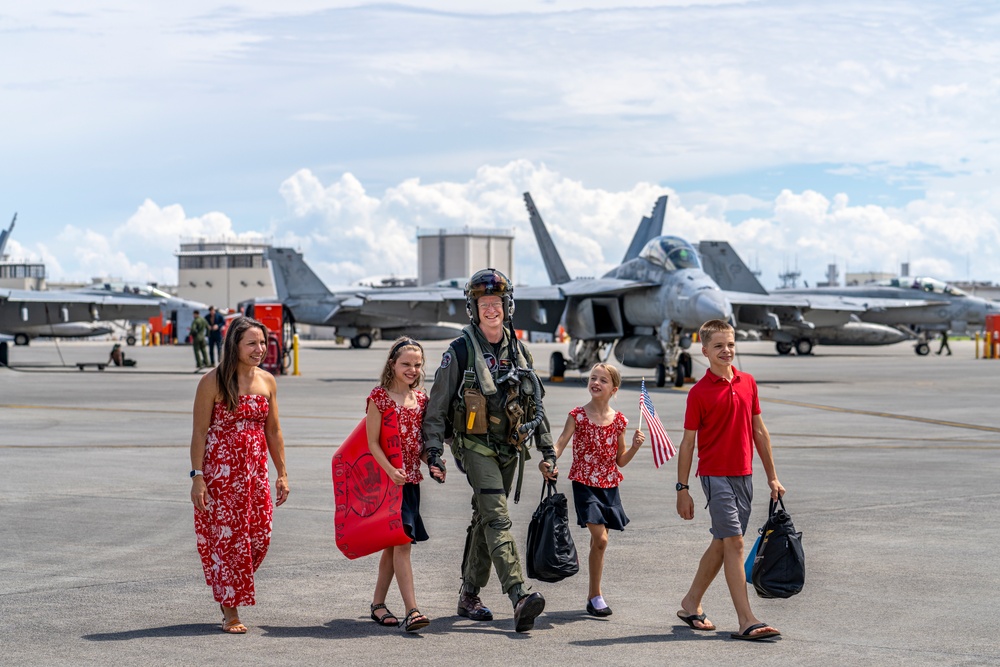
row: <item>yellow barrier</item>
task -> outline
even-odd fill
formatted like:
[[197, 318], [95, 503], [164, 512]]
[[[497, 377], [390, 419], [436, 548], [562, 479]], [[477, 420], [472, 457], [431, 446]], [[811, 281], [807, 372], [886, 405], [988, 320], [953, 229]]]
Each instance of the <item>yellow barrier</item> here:
[[150, 344], [147, 338], [148, 334], [147, 325], [143, 324], [141, 328], [141, 346], [146, 346]]
[[974, 336], [975, 346], [974, 348], [975, 352], [975, 358], [978, 359], [980, 358], [980, 351], [979, 347], [980, 343], [980, 333], [977, 331]]
[[293, 357], [293, 369], [292, 376], [300, 376], [299, 359], [299, 337], [297, 333], [293, 335], [292, 343]]

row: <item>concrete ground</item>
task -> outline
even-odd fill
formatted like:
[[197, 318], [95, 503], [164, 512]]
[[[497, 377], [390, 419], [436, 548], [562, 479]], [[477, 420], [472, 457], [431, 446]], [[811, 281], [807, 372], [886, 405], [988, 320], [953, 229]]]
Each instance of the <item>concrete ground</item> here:
[[[723, 580], [716, 581], [703, 603], [718, 632], [693, 632], [674, 617], [709, 538], [707, 514], [698, 503], [694, 521], [683, 522], [675, 512], [675, 461], [656, 471], [647, 446], [624, 471], [622, 499], [632, 521], [624, 532], [611, 535], [602, 589], [615, 614], [605, 621], [585, 614], [587, 531], [574, 527], [582, 573], [557, 584], [534, 583], [548, 603], [531, 634], [514, 634], [509, 604], [494, 578], [482, 594], [497, 620], [480, 625], [454, 615], [470, 491], [452, 465], [447, 485], [423, 484], [423, 514], [431, 539], [412, 551], [418, 602], [434, 623], [418, 636], [378, 627], [367, 618], [378, 557], [348, 561], [335, 546], [330, 462], [334, 449], [361, 418], [366, 398], [385, 359], [388, 343], [356, 351], [328, 342], [307, 344], [302, 351], [302, 376], [278, 379], [291, 488], [290, 500], [275, 512], [272, 548], [257, 576], [257, 606], [242, 611], [250, 634], [238, 637], [219, 632], [220, 614], [203, 579], [194, 540], [188, 478], [191, 405], [197, 380], [190, 348], [128, 348], [138, 367], [81, 372], [55, 364], [106, 360], [110, 342], [37, 342], [10, 350], [15, 369], [0, 368], [0, 665], [304, 665], [401, 662], [439, 665], [592, 664], [901, 665], [980, 665], [1000, 663], [999, 457], [998, 361], [975, 360], [971, 343], [955, 341], [953, 357], [916, 357], [908, 343], [885, 348], [818, 348], [812, 357], [777, 357], [769, 343], [742, 343], [739, 367], [756, 375], [789, 512], [803, 536], [808, 578], [803, 593], [788, 600], [750, 599], [757, 616], [782, 629], [780, 641], [754, 643], [730, 640], [737, 621]], [[563, 384], [547, 384], [546, 410], [559, 425], [571, 408], [588, 400], [585, 389], [572, 373]], [[675, 443], [680, 440], [686, 392], [667, 388], [652, 391], [654, 403]], [[531, 466], [521, 502], [511, 511], [521, 547], [541, 481]], [[631, 369], [615, 406], [636, 423], [640, 373]], [[766, 484], [759, 476], [751, 526], [763, 524], [767, 505]], [[541, 369], [557, 345], [531, 346]], [[445, 346], [428, 344], [430, 376]], [[398, 616], [406, 613], [394, 586], [387, 601]]]

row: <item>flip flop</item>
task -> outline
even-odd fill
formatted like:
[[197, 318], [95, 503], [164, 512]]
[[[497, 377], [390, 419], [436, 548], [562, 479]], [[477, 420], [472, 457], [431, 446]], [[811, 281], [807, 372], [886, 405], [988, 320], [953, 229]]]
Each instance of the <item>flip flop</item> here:
[[758, 634], [750, 634], [756, 629], [771, 627], [765, 623], [757, 623], [749, 627], [741, 633], [732, 633], [731, 638], [735, 639], [755, 641], [780, 636], [780, 632], [776, 630], [757, 633]]
[[700, 614], [689, 614], [684, 610], [677, 611], [677, 617], [688, 625], [692, 629], [698, 631], [712, 631], [716, 630], [714, 624], [709, 627], [696, 627], [695, 621], [704, 623], [706, 620], [706, 616], [704, 613]]

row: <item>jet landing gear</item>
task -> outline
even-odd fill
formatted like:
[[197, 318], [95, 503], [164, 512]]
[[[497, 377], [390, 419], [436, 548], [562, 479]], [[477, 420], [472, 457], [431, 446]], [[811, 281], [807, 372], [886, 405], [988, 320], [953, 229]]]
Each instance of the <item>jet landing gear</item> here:
[[664, 387], [667, 382], [668, 375], [671, 376], [673, 386], [677, 388], [683, 387], [687, 378], [691, 376], [693, 369], [693, 363], [690, 354], [682, 351], [679, 355], [677, 365], [673, 373], [670, 374], [665, 364], [661, 363], [657, 364], [655, 379], [657, 387]]
[[571, 340], [569, 345], [568, 358], [561, 352], [553, 352], [550, 358], [550, 381], [561, 382], [567, 370], [579, 370], [584, 369], [588, 371], [596, 363], [607, 360], [611, 353], [611, 344], [600, 341], [591, 341]]
[[553, 352], [550, 358], [550, 365], [549, 369], [550, 373], [550, 379], [557, 381], [561, 381], [564, 377], [567, 365], [564, 355], [560, 352]]
[[360, 333], [350, 339], [350, 347], [357, 349], [367, 349], [372, 345], [373, 339], [372, 335], [368, 333]]
[[779, 355], [785, 356], [790, 355], [793, 349], [799, 356], [806, 356], [811, 354], [813, 347], [813, 342], [807, 338], [800, 338], [793, 343], [789, 342], [776, 342], [776, 350]]

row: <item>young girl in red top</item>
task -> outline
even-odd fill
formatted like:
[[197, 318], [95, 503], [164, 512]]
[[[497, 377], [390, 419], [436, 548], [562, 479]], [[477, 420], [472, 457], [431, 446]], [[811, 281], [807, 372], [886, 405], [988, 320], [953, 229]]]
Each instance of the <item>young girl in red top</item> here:
[[623, 477], [620, 471], [634, 456], [644, 441], [644, 434], [637, 430], [633, 434], [631, 447], [626, 448], [625, 435], [628, 421], [623, 414], [610, 407], [609, 402], [615, 396], [621, 383], [620, 371], [608, 364], [598, 363], [591, 370], [588, 385], [591, 400], [584, 406], [575, 408], [570, 412], [563, 431], [555, 445], [557, 459], [562, 453], [572, 437], [573, 443], [573, 461], [569, 475], [573, 488], [574, 501], [579, 525], [590, 529], [591, 545], [589, 559], [589, 590], [586, 608], [589, 614], [600, 617], [610, 616], [612, 611], [601, 594], [601, 582], [609, 527], [622, 531], [629, 521], [622, 507], [618, 487]]
[[[401, 513], [404, 529], [414, 543], [428, 539], [419, 511], [420, 495], [419, 490], [422, 443], [422, 421], [428, 398], [418, 387], [422, 384], [424, 360], [423, 348], [415, 341], [406, 337], [395, 340], [382, 373], [379, 386], [372, 390], [367, 400], [366, 429], [370, 452], [389, 477], [392, 482], [403, 487]], [[371, 619], [384, 627], [398, 627], [400, 623], [397, 617], [389, 611], [385, 603], [390, 584], [395, 577], [408, 612], [402, 624], [406, 632], [415, 632], [430, 624], [430, 620], [417, 609], [410, 556], [411, 543], [384, 549], [381, 555], [377, 580], [371, 610]], [[383, 413], [392, 409], [397, 411], [403, 468], [393, 468], [380, 446], [380, 433]], [[430, 471], [434, 477], [443, 481], [445, 472], [433, 466]]]

